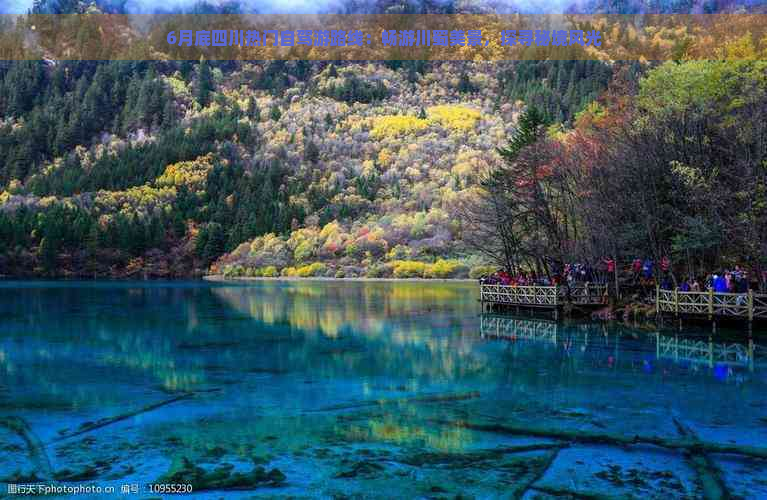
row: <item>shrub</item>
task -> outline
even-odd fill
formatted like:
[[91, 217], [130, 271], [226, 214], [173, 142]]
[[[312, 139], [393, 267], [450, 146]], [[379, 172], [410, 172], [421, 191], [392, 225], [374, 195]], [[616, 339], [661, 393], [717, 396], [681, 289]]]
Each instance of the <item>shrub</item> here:
[[285, 267], [287, 268], [283, 268], [281, 272], [281, 276], [286, 277], [293, 277], [297, 276], [295, 267]]
[[235, 265], [233, 266], [225, 266], [223, 273], [224, 277], [238, 277], [245, 276], [246, 272], [242, 265]]
[[327, 270], [327, 266], [322, 263], [316, 262], [309, 265], [301, 267], [295, 270], [295, 275], [299, 277], [311, 277], [320, 276], [324, 275]]
[[266, 277], [275, 277], [279, 275], [275, 266], [268, 266], [261, 269], [260, 268], [261, 276]]
[[375, 264], [368, 267], [366, 273], [365, 272], [366, 277], [373, 278], [377, 278], [386, 277], [388, 274], [388, 269], [386, 266]]
[[294, 258], [296, 262], [302, 262], [306, 260], [312, 256], [315, 252], [315, 248], [314, 241], [309, 240], [305, 240], [298, 244], [294, 251]]
[[356, 266], [347, 265], [342, 268], [346, 277], [354, 277], [363, 276], [367, 275], [366, 269]]
[[493, 265], [479, 265], [472, 267], [469, 273], [469, 277], [473, 279], [478, 279], [484, 276], [487, 276], [492, 274], [498, 270], [498, 267]]
[[390, 264], [393, 268], [393, 275], [397, 278], [423, 278], [429, 265], [423, 262], [411, 261], [394, 261]]
[[399, 244], [387, 252], [386, 257], [387, 260], [401, 260], [412, 256], [414, 252], [411, 248], [405, 245]]
[[424, 273], [424, 278], [452, 278], [466, 275], [467, 270], [467, 266], [456, 260], [450, 260], [438, 259], [435, 263], [428, 266]]

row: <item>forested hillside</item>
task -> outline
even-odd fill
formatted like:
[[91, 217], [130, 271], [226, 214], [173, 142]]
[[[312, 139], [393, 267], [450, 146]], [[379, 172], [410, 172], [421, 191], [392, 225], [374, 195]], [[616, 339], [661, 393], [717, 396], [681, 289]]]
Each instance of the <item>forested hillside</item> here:
[[[642, 33], [630, 27], [619, 33], [626, 46], [661, 47], [679, 54], [679, 61], [667, 63], [533, 60], [488, 62], [396, 61], [379, 62], [239, 61], [0, 61], [0, 275], [152, 277], [180, 277], [212, 272], [239, 275], [447, 277], [477, 275], [509, 259], [492, 248], [498, 228], [487, 224], [482, 235], [469, 208], [484, 200], [492, 172], [503, 172], [502, 190], [515, 207], [526, 207], [530, 198], [523, 188], [558, 197], [546, 213], [554, 235], [541, 233], [540, 220], [513, 229], [515, 251], [558, 259], [596, 259], [602, 253], [686, 253], [685, 259], [715, 260], [738, 254], [725, 247], [734, 240], [753, 257], [764, 251], [762, 145], [766, 142], [753, 110], [762, 110], [765, 74], [761, 63], [767, 42], [746, 34], [729, 42], [721, 56], [742, 61], [721, 63], [685, 61], [706, 38], [695, 41], [684, 28], [644, 26]], [[510, 156], [498, 152], [515, 136], [519, 114], [534, 109], [543, 117], [534, 174], [515, 167]], [[349, 12], [472, 12], [476, 6], [449, 3], [349, 3]], [[34, 12], [128, 11], [123, 1], [88, 4], [75, 0], [35, 1]], [[690, 12], [707, 6], [642, 2], [610, 6], [596, 2], [587, 11]], [[721, 203], [721, 210], [689, 211], [675, 193], [695, 197], [702, 206], [719, 191], [738, 203]], [[593, 189], [607, 173], [620, 187], [605, 184], [600, 200], [581, 206], [573, 200], [591, 200]], [[612, 203], [636, 197], [654, 200], [623, 213]], [[650, 179], [666, 180], [662, 192], [643, 192]], [[198, 6], [201, 12], [217, 12], [237, 6]], [[632, 220], [644, 209], [654, 218]], [[653, 157], [655, 170], [640, 169]], [[608, 59], [592, 49], [590, 57]]]
[[504, 144], [525, 101], [539, 105], [565, 127], [578, 111], [605, 89], [612, 68], [593, 61], [494, 63], [394, 62], [385, 63], [235, 62], [202, 62], [13, 62], [0, 65], [0, 187], [0, 274], [179, 276], [202, 272], [226, 252], [235, 251], [219, 265], [235, 264], [228, 272], [360, 275], [392, 272], [382, 268], [385, 262], [403, 261], [399, 275], [422, 274], [421, 263], [450, 258], [434, 273], [453, 275], [483, 263], [461, 244], [461, 225], [452, 212], [454, 199], [475, 183], [484, 166], [496, 160], [495, 148]]

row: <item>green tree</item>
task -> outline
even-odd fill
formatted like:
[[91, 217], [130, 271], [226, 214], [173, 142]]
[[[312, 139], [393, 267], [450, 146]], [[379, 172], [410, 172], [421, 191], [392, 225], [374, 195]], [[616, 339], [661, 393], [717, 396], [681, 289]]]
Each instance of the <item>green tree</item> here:
[[508, 162], [512, 162], [523, 148], [534, 143], [545, 134], [545, 128], [548, 123], [548, 121], [541, 111], [534, 107], [529, 107], [522, 114], [519, 119], [517, 127], [510, 139], [507, 147], [498, 149], [499, 154]]
[[198, 68], [196, 86], [196, 99], [201, 106], [207, 106], [210, 101], [210, 95], [214, 87], [212, 75], [208, 62], [202, 57], [200, 61]]
[[249, 100], [247, 114], [250, 119], [255, 122], [259, 122], [261, 118], [260, 108], [258, 106], [257, 102], [255, 98], [252, 98]]
[[460, 76], [459, 80], [458, 89], [459, 93], [471, 93], [477, 91], [476, 87], [472, 84], [468, 75], [465, 71]]
[[320, 152], [318, 147], [310, 138], [306, 143], [304, 147], [304, 160], [311, 163], [315, 163], [319, 160]]
[[218, 223], [210, 223], [207, 227], [207, 236], [202, 256], [205, 262], [209, 264], [224, 253], [226, 249], [226, 235], [222, 225]]
[[279, 108], [275, 103], [271, 108], [270, 113], [270, 119], [274, 121], [278, 121], [281, 118], [282, 114]]
[[43, 237], [40, 242], [38, 253], [38, 257], [43, 268], [46, 272], [51, 273], [55, 272], [58, 258], [59, 246], [58, 242], [51, 238], [47, 237]]

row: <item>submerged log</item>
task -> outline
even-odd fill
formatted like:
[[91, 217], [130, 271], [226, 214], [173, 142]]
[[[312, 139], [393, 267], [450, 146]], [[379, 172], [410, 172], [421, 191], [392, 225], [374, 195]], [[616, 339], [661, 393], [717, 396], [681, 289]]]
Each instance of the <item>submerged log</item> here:
[[535, 451], [558, 451], [569, 446], [567, 443], [531, 443], [533, 444], [516, 445], [460, 452], [429, 452], [421, 450], [414, 454], [397, 460], [405, 464], [419, 467], [441, 465], [450, 465], [454, 467], [473, 467], [480, 463], [489, 460], [493, 461], [498, 460], [508, 455], [527, 453]]
[[39, 438], [32, 430], [28, 423], [22, 417], [14, 416], [9, 416], [0, 418], [0, 426], [7, 428], [21, 437], [27, 445], [29, 455], [39, 470], [44, 476], [43, 480], [52, 478], [52, 467], [44, 446], [42, 442]]
[[[726, 485], [722, 479], [720, 470], [711, 459], [707, 453], [694, 450], [689, 450], [685, 452], [688, 461], [695, 472], [701, 487], [704, 497], [708, 500], [718, 500], [727, 499], [731, 497]], [[694, 442], [700, 443], [698, 436], [693, 430], [674, 417], [673, 421], [680, 435]]]
[[333, 405], [313, 410], [307, 410], [307, 412], [319, 412], [334, 411], [359, 408], [397, 404], [422, 403], [457, 401], [472, 399], [480, 397], [478, 390], [465, 393], [433, 394], [402, 398], [366, 400], [343, 404]]
[[122, 414], [110, 417], [106, 417], [93, 422], [86, 422], [80, 425], [77, 430], [70, 432], [64, 433], [52, 440], [51, 444], [80, 435], [87, 433], [92, 431], [118, 422], [123, 421], [138, 415], [149, 412], [164, 406], [183, 400], [188, 399], [195, 396], [196, 392], [187, 392], [174, 397]]
[[534, 487], [534, 484], [542, 478], [554, 462], [558, 455], [561, 448], [558, 448], [548, 454], [546, 460], [536, 474], [527, 481], [518, 491], [516, 498], [522, 498], [528, 491]]
[[460, 421], [438, 420], [432, 421], [442, 425], [450, 425], [474, 430], [508, 435], [542, 437], [568, 442], [587, 444], [599, 444], [616, 446], [651, 445], [669, 449], [680, 450], [702, 453], [714, 453], [739, 455], [760, 459], [767, 459], [767, 448], [744, 445], [738, 445], [700, 441], [689, 439], [674, 439], [655, 436], [626, 435], [555, 429], [514, 425], [486, 424], [480, 424]]
[[620, 496], [616, 496], [599, 493], [584, 492], [580, 492], [568, 489], [543, 486], [533, 486], [529, 490], [538, 491], [554, 497], [560, 497], [579, 500], [610, 500], [624, 498]]

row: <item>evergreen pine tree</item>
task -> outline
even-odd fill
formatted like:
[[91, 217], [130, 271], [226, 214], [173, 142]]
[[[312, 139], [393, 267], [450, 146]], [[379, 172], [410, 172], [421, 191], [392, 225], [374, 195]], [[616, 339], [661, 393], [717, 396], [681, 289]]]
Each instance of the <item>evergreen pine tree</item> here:
[[319, 159], [320, 151], [316, 144], [310, 139], [306, 143], [304, 147], [304, 160], [311, 163], [316, 163]]
[[276, 104], [271, 107], [270, 114], [270, 119], [274, 121], [278, 121], [281, 117], [281, 112], [278, 106]]
[[537, 141], [545, 132], [545, 127], [548, 123], [543, 113], [534, 107], [529, 107], [519, 118], [518, 126], [511, 138], [507, 147], [498, 149], [499, 154], [507, 161], [513, 161], [523, 148]]
[[204, 247], [203, 258], [206, 263], [210, 263], [224, 253], [226, 245], [226, 235], [221, 224], [217, 223], [210, 223], [207, 227], [207, 240]]
[[213, 89], [213, 83], [212, 74], [208, 62], [202, 57], [198, 67], [196, 87], [196, 96], [198, 103], [202, 106], [207, 106], [210, 101], [210, 94]]
[[255, 98], [251, 97], [248, 104], [248, 109], [247, 113], [250, 119], [255, 122], [259, 122], [261, 118], [260, 113], [260, 109]]
[[473, 84], [472, 84], [468, 75], [466, 72], [463, 72], [460, 77], [458, 87], [458, 91], [461, 93], [470, 93], [476, 91], [476, 89]]
[[53, 238], [43, 237], [40, 242], [38, 253], [38, 257], [44, 270], [49, 273], [55, 271], [57, 261], [58, 251], [59, 251], [57, 243]]
[[163, 127], [171, 127], [176, 124], [177, 120], [175, 103], [171, 95], [166, 95], [166, 99], [163, 108], [163, 114], [162, 121]]
[[86, 238], [86, 247], [88, 252], [90, 256], [95, 256], [99, 248], [101, 248], [104, 242], [103, 241], [102, 236], [98, 222], [91, 223], [91, 225]]

